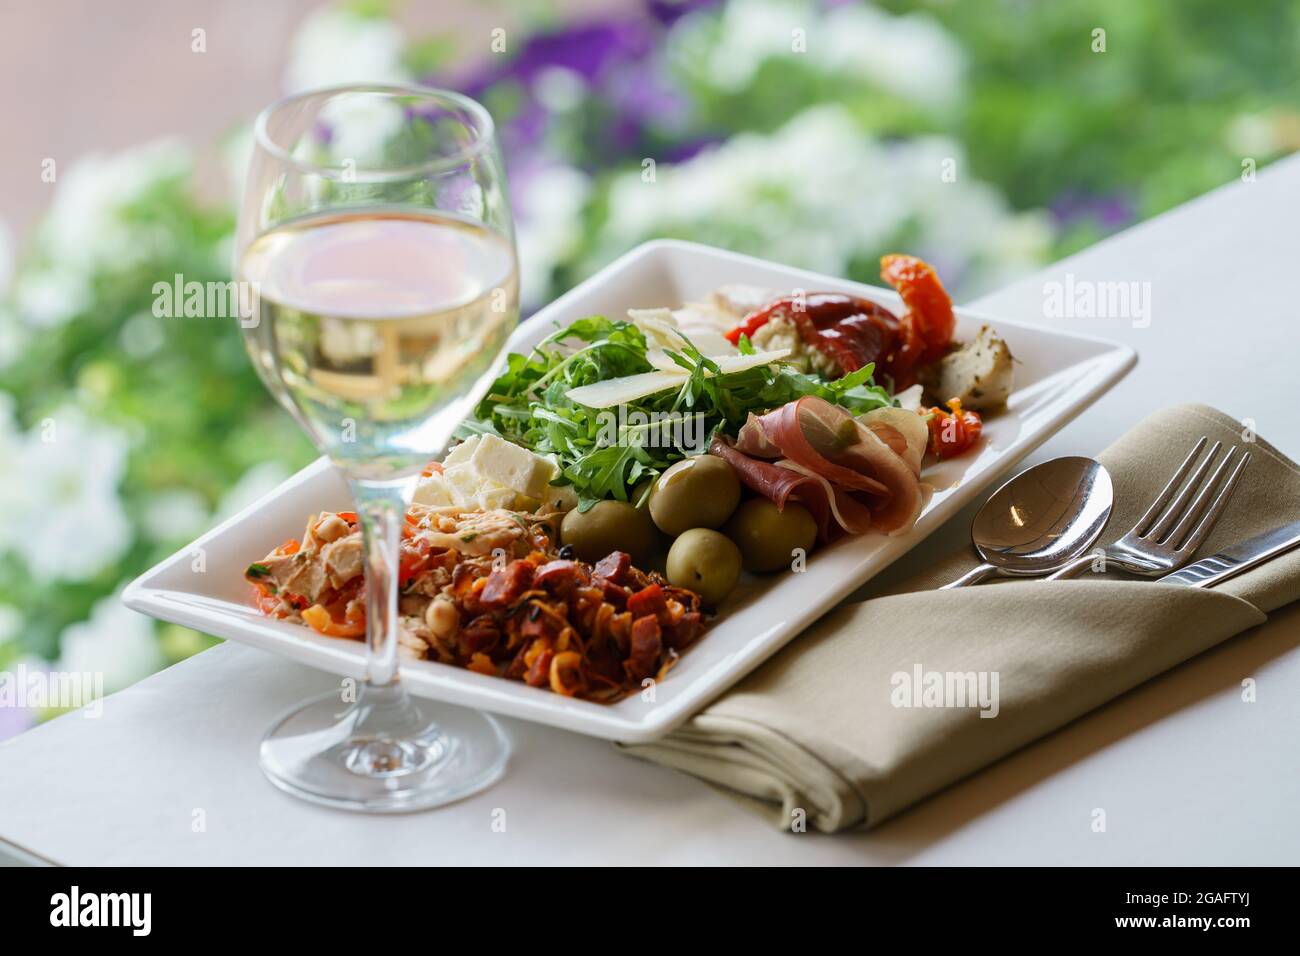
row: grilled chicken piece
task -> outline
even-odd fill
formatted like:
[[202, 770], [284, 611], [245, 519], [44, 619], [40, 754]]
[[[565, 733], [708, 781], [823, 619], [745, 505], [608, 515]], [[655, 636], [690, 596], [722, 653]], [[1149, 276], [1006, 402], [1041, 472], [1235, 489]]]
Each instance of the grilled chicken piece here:
[[[500, 548], [511, 554], [518, 550], [525, 554], [530, 550], [528, 518], [507, 510], [467, 511], [452, 513], [448, 510], [430, 509], [429, 529], [418, 532], [435, 548], [453, 549], [465, 556], [488, 556]], [[420, 513], [414, 508], [412, 513]]]
[[340, 588], [349, 581], [363, 572], [364, 562], [364, 548], [362, 533], [358, 530], [343, 537], [333, 540], [321, 549], [320, 556], [331, 584], [336, 588]]
[[268, 575], [278, 591], [301, 595], [313, 601], [324, 589], [329, 581], [324, 565], [303, 552], [293, 554], [263, 558], [259, 563], [267, 569]]

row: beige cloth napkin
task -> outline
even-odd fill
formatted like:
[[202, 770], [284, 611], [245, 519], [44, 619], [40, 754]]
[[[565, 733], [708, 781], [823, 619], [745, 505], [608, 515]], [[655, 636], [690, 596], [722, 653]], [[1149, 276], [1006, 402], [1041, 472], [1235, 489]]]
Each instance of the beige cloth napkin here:
[[[629, 754], [697, 775], [789, 829], [803, 821], [826, 832], [873, 825], [1208, 648], [1265, 620], [1268, 612], [1300, 597], [1300, 552], [1293, 552], [1212, 589], [1197, 589], [1095, 574], [1073, 581], [1004, 581], [948, 591], [933, 591], [977, 563], [967, 547], [883, 597], [840, 607], [668, 737], [651, 744], [618, 745]], [[1204, 556], [1283, 522], [1300, 519], [1300, 468], [1234, 420], [1206, 406], [1186, 405], [1162, 410], [1148, 417], [1099, 456], [1116, 484], [1116, 508], [1102, 541], [1112, 541], [1132, 526], [1200, 435], [1249, 448], [1253, 455], [1231, 503], [1198, 555]], [[979, 706], [896, 706], [919, 666], [923, 685], [929, 672], [984, 675], [986, 691], [997, 674], [997, 716], [981, 717]]]

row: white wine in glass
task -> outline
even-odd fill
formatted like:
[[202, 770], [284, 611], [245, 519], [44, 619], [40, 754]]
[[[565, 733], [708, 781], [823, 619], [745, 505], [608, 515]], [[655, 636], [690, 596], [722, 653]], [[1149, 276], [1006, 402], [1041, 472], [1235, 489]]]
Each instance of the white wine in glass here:
[[249, 330], [254, 359], [280, 382], [317, 444], [354, 476], [381, 479], [417, 472], [429, 461], [429, 448], [441, 448], [458, 421], [445, 411], [430, 417], [430, 409], [450, 409], [490, 371], [518, 317], [515, 253], [508, 239], [482, 225], [421, 211], [380, 210], [313, 216], [270, 230], [251, 244], [241, 260], [240, 275], [258, 288], [259, 322]]
[[261, 746], [261, 765], [271, 781], [291, 793], [333, 806], [381, 812], [419, 809], [455, 800], [492, 783], [503, 771], [509, 748], [497, 723], [484, 714], [410, 698], [401, 685], [397, 662], [397, 579], [401, 528], [418, 476], [431, 458], [444, 452], [454, 430], [493, 379], [518, 314], [517, 263], [504, 179], [490, 118], [478, 104], [455, 93], [417, 88], [371, 86], [316, 91], [271, 106], [257, 121], [257, 144], [240, 217], [237, 277], [253, 286], [256, 309], [242, 323], [250, 356], [268, 387], [347, 477], [363, 533], [366, 557], [366, 673], [354, 700], [337, 691], [308, 702], [286, 715], [268, 732]]

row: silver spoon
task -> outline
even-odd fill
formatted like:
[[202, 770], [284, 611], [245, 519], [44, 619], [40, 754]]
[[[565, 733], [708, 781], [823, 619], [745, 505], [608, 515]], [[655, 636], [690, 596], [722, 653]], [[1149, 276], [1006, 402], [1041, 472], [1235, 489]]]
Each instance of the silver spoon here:
[[1113, 502], [1113, 488], [1109, 474], [1100, 463], [1085, 457], [1061, 457], [1033, 466], [1006, 482], [987, 500], [972, 523], [972, 541], [984, 563], [942, 588], [947, 589], [973, 584], [995, 574], [1025, 577], [1052, 573], [1087, 551], [1097, 540], [1109, 519]]

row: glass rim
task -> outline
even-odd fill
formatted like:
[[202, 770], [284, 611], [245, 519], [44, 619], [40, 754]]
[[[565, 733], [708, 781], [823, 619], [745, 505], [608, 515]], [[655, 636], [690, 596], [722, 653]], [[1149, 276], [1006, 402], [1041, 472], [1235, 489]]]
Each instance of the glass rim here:
[[[369, 182], [399, 180], [425, 174], [444, 172], [460, 168], [493, 147], [495, 134], [495, 124], [490, 114], [482, 104], [467, 95], [451, 90], [412, 84], [361, 83], [315, 88], [291, 94], [274, 101], [259, 112], [254, 125], [256, 146], [276, 159], [301, 171], [332, 179], [348, 174], [356, 180]], [[403, 166], [359, 166], [323, 165], [298, 158], [274, 139], [267, 127], [271, 117], [280, 111], [295, 104], [318, 98], [328, 98], [347, 93], [370, 93], [422, 97], [450, 102], [462, 108], [473, 117], [474, 140], [454, 153]]]

